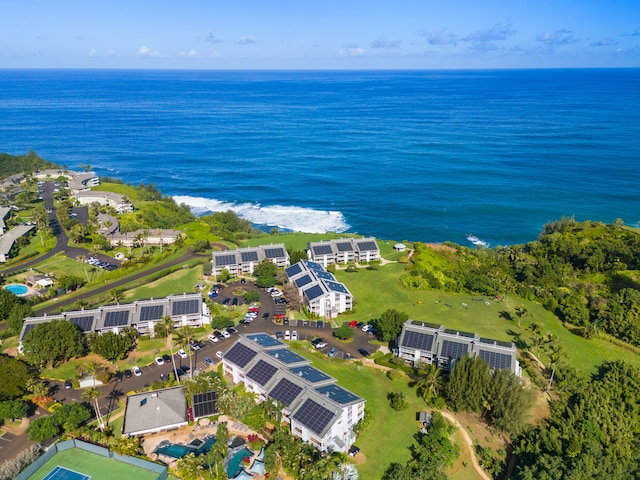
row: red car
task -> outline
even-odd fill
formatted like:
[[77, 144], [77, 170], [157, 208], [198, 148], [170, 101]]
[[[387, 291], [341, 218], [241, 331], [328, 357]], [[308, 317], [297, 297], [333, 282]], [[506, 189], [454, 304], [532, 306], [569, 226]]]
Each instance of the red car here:
[[351, 328], [355, 328], [357, 324], [357, 322], [358, 321], [354, 320], [350, 322], [349, 325]]

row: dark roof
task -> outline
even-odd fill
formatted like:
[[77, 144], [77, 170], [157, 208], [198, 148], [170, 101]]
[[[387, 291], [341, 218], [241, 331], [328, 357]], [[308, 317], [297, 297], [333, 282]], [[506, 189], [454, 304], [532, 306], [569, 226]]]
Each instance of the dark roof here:
[[295, 283], [298, 288], [302, 287], [312, 282], [313, 282], [313, 280], [309, 274], [307, 274], [295, 280]]
[[323, 244], [319, 245], [314, 245], [310, 248], [312, 249], [314, 255], [329, 255], [333, 253], [331, 246], [332, 245], [326, 244]]
[[335, 416], [334, 412], [324, 407], [308, 397], [301, 407], [297, 409], [293, 416], [294, 419], [312, 431], [319, 435], [320, 435]]
[[443, 357], [447, 357], [451, 359], [457, 359], [461, 358], [464, 354], [468, 353], [470, 345], [468, 342], [457, 342], [449, 340], [443, 340], [442, 345], [441, 351], [439, 356]]
[[261, 359], [254, 365], [252, 369], [247, 372], [247, 377], [264, 387], [278, 370], [276, 367], [265, 361]]
[[303, 387], [283, 377], [271, 390], [268, 394], [269, 397], [274, 399], [278, 401], [287, 406], [291, 404], [300, 393], [303, 389]]
[[172, 315], [182, 315], [198, 313], [199, 311], [200, 300], [196, 299], [191, 299], [187, 300], [178, 300], [173, 302], [172, 307]]
[[371, 241], [359, 241], [361, 242], [356, 241], [356, 244], [359, 251], [377, 251], [378, 249], [377, 245], [375, 242]]
[[309, 300], [313, 300], [324, 295], [324, 292], [322, 288], [318, 285], [314, 285], [305, 291], [304, 294], [308, 299]]
[[217, 412], [217, 408], [216, 410], [217, 395], [215, 391], [210, 391], [205, 393], [200, 393], [192, 395], [192, 403], [193, 417], [197, 419], [198, 418], [210, 416]]
[[242, 251], [244, 252], [240, 252], [241, 260], [243, 262], [253, 262], [258, 261], [258, 252], [256, 251]]
[[285, 271], [288, 277], [292, 277], [302, 272], [302, 268], [300, 264], [298, 263], [297, 263], [285, 269]]
[[490, 350], [480, 349], [479, 354], [480, 358], [489, 364], [490, 368], [495, 370], [504, 369], [511, 369], [512, 356], [508, 354], [501, 353]]
[[434, 338], [434, 334], [429, 334], [407, 330], [406, 330], [403, 337], [401, 341], [401, 346], [411, 348], [422, 350], [430, 351], [432, 347]]
[[214, 261], [216, 266], [221, 266], [232, 265], [237, 263], [236, 256], [235, 254], [226, 254], [222, 255], [218, 255], [214, 256]]
[[336, 384], [328, 385], [316, 388], [317, 391], [323, 395], [342, 405], [348, 404], [354, 402], [359, 401], [360, 397], [347, 390]]
[[336, 242], [335, 244], [338, 250], [338, 251], [343, 252], [354, 251], [354, 248], [351, 242], [352, 241], [344, 241], [340, 242]]
[[277, 258], [281, 258], [286, 256], [286, 252], [284, 248], [280, 247], [264, 247], [264, 251], [265, 257], [270, 259]]
[[290, 369], [290, 371], [306, 380], [311, 383], [317, 383], [329, 380], [333, 378], [328, 375], [312, 366], [306, 365], [307, 366], [294, 367]]
[[235, 364], [242, 368], [244, 368], [257, 354], [257, 352], [249, 348], [241, 343], [236, 343], [224, 356], [224, 360]]

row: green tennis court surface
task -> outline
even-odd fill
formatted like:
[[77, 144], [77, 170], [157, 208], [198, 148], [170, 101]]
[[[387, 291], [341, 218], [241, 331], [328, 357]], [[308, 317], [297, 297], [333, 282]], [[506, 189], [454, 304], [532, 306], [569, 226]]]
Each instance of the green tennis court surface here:
[[91, 478], [89, 476], [70, 470], [60, 466], [56, 466], [43, 480], [88, 480]]
[[29, 480], [116, 480], [157, 480], [159, 474], [147, 470], [77, 448], [73, 448], [57, 453], [30, 477]]

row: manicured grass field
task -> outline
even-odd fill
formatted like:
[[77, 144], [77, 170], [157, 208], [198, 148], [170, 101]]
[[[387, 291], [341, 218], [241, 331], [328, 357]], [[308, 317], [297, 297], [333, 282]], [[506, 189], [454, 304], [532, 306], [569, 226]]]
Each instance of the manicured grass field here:
[[195, 285], [202, 277], [202, 266], [198, 265], [194, 268], [184, 268], [169, 274], [157, 280], [125, 292], [121, 301], [128, 303], [141, 299], [156, 298], [162, 298], [171, 295], [183, 293], [191, 293], [195, 292]]
[[[403, 264], [389, 264], [374, 270], [359, 269], [356, 273], [338, 271], [335, 276], [348, 287], [356, 300], [354, 312], [338, 317], [343, 321], [357, 320], [368, 321], [379, 316], [384, 311], [391, 308], [407, 313], [410, 319], [443, 325], [447, 328], [476, 333], [480, 336], [499, 340], [514, 341], [519, 334], [525, 342], [530, 342], [531, 335], [527, 328], [531, 322], [540, 324], [544, 335], [550, 334], [557, 335], [559, 344], [563, 346], [567, 356], [567, 361], [581, 371], [591, 373], [605, 360], [625, 360], [640, 368], [640, 356], [599, 338], [587, 340], [565, 328], [559, 319], [538, 304], [510, 296], [500, 300], [480, 295], [463, 295], [432, 291], [412, 291], [404, 289], [398, 279], [405, 269]], [[518, 327], [515, 311], [516, 306], [524, 306], [528, 313], [521, 321], [522, 326]], [[545, 362], [545, 354], [535, 351], [541, 354], [541, 359]]]
[[157, 480], [158, 474], [144, 469], [111, 459], [76, 448], [71, 449], [59, 452], [55, 455], [29, 478], [29, 480], [41, 480], [57, 466], [61, 466], [74, 471], [80, 473], [90, 476], [92, 480], [110, 480], [114, 479], [125, 480]]
[[[313, 365], [337, 379], [339, 384], [362, 397], [366, 400], [365, 408], [373, 413], [372, 423], [359, 437], [356, 443], [366, 457], [366, 462], [357, 466], [361, 478], [371, 479], [380, 478], [391, 462], [404, 463], [410, 459], [410, 446], [415, 442], [413, 437], [418, 431], [420, 426], [416, 418], [416, 412], [430, 410], [424, 402], [417, 397], [415, 388], [410, 387], [408, 378], [392, 381], [380, 370], [364, 366], [356, 362], [328, 359], [328, 357], [303, 350], [296, 350], [306, 357], [312, 360]], [[386, 395], [392, 392], [403, 392], [409, 404], [409, 409], [398, 412], [391, 409]], [[466, 467], [456, 463], [457, 470], [462, 471], [467, 479], [477, 479], [476, 474], [470, 465]]]

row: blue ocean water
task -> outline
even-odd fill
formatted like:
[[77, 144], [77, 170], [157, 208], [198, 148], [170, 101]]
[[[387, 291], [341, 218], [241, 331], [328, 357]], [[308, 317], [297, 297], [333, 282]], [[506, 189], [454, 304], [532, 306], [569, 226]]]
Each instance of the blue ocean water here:
[[116, 176], [134, 183], [152, 183], [199, 213], [231, 208], [256, 224], [301, 231], [350, 231], [386, 239], [469, 244], [469, 234], [494, 246], [534, 241], [544, 223], [565, 216], [609, 222], [619, 218], [635, 226], [640, 218], [640, 69], [595, 69], [581, 70], [306, 72], [30, 70], [0, 70], [0, 151], [16, 155], [35, 150], [42, 157], [73, 169], [89, 164], [100, 175]]

